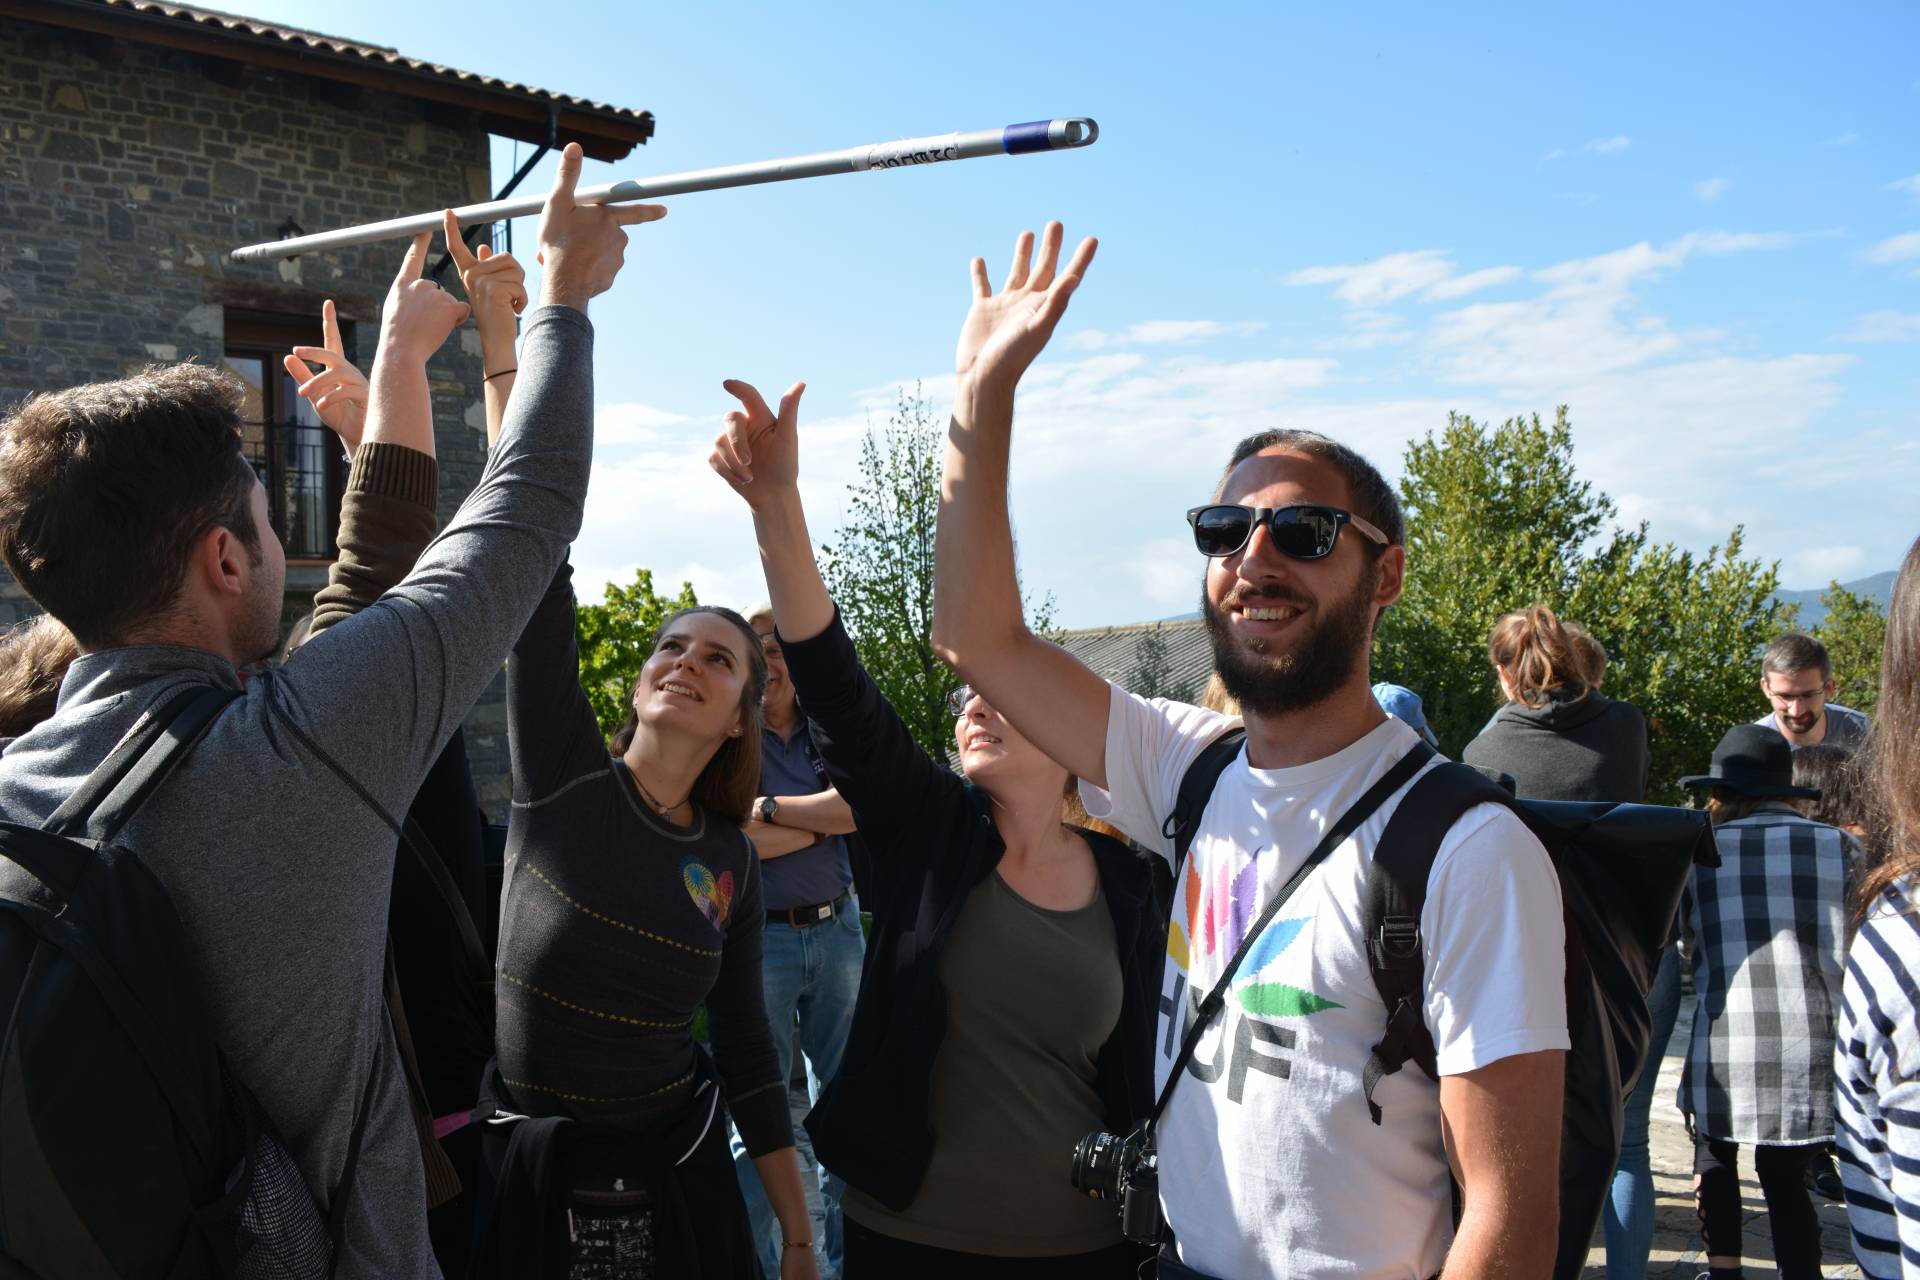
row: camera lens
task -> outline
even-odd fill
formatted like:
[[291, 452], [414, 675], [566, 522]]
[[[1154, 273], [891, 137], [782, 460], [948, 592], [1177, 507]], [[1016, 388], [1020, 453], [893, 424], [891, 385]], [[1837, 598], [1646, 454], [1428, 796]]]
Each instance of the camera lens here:
[[1074, 1188], [1098, 1199], [1117, 1199], [1120, 1193], [1120, 1180], [1126, 1143], [1121, 1136], [1106, 1132], [1093, 1132], [1080, 1139], [1073, 1154], [1071, 1180]]

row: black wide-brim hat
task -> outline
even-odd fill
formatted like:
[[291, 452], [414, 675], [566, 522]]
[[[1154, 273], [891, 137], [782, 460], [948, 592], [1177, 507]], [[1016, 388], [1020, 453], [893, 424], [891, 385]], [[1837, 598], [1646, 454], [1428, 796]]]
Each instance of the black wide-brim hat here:
[[1714, 749], [1710, 769], [1706, 774], [1682, 777], [1679, 784], [1689, 788], [1722, 788], [1752, 797], [1817, 798], [1822, 794], [1815, 788], [1794, 786], [1792, 782], [1792, 747], [1778, 730], [1759, 725], [1739, 725], [1726, 733]]

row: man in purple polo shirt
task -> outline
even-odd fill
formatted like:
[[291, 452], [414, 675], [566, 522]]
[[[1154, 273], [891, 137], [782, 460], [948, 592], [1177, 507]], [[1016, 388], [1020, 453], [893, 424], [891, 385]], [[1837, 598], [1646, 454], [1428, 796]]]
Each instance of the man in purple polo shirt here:
[[[767, 658], [761, 785], [747, 829], [760, 857], [768, 922], [763, 938], [763, 980], [766, 1005], [784, 1077], [790, 1077], [795, 1028], [814, 1092], [837, 1072], [852, 1019], [860, 981], [864, 942], [845, 836], [854, 830], [850, 808], [832, 787], [815, 752], [776, 637], [771, 609], [763, 606], [748, 614]], [[775, 1217], [750, 1159], [736, 1160], [767, 1274], [778, 1275], [780, 1248]], [[820, 1255], [822, 1280], [838, 1276], [841, 1260], [840, 1180], [823, 1170], [820, 1188], [826, 1216]]]

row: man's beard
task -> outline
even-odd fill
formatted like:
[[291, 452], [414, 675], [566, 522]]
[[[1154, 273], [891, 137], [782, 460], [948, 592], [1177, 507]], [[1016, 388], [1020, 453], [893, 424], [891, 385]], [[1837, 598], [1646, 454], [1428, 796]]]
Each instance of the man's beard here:
[[[1264, 642], [1248, 642], [1234, 633], [1229, 619], [1211, 600], [1203, 585], [1201, 611], [1209, 632], [1215, 667], [1226, 691], [1237, 700], [1244, 714], [1275, 716], [1308, 709], [1322, 702], [1347, 683], [1368, 653], [1371, 645], [1372, 599], [1378, 571], [1370, 567], [1347, 596], [1334, 602], [1322, 620], [1312, 626], [1291, 651], [1263, 661]], [[1270, 593], [1247, 592], [1240, 596], [1242, 606], [1268, 600], [1283, 600], [1296, 605], [1302, 603], [1277, 591]]]

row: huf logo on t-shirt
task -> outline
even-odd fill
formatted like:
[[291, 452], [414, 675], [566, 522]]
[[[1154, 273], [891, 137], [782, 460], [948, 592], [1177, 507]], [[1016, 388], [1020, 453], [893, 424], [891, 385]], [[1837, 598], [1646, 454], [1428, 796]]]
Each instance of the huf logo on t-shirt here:
[[725, 871], [716, 879], [711, 869], [697, 858], [688, 856], [680, 864], [684, 884], [696, 906], [717, 931], [724, 928], [733, 896], [734, 880], [732, 871]]
[[[1222, 1034], [1209, 1032], [1215, 1042], [1211, 1055], [1199, 1049], [1186, 1068], [1201, 1083], [1213, 1083], [1226, 1071], [1228, 1100], [1240, 1102], [1250, 1070], [1287, 1080], [1291, 1074], [1287, 1052], [1295, 1048], [1296, 1032], [1269, 1020], [1305, 1017], [1340, 1005], [1304, 987], [1279, 980], [1276, 972], [1291, 965], [1290, 949], [1306, 933], [1311, 918], [1274, 919], [1254, 941], [1232, 981]], [[1203, 882], [1194, 857], [1188, 860], [1184, 893], [1185, 920], [1173, 922], [1168, 939], [1170, 990], [1160, 998], [1160, 1011], [1167, 1024], [1161, 1047], [1163, 1057], [1171, 1059], [1194, 1020], [1203, 992], [1189, 986], [1188, 971], [1193, 968], [1218, 974], [1242, 944], [1258, 915], [1257, 904], [1260, 851], [1256, 851], [1236, 872], [1229, 859], [1217, 859], [1209, 884]]]

